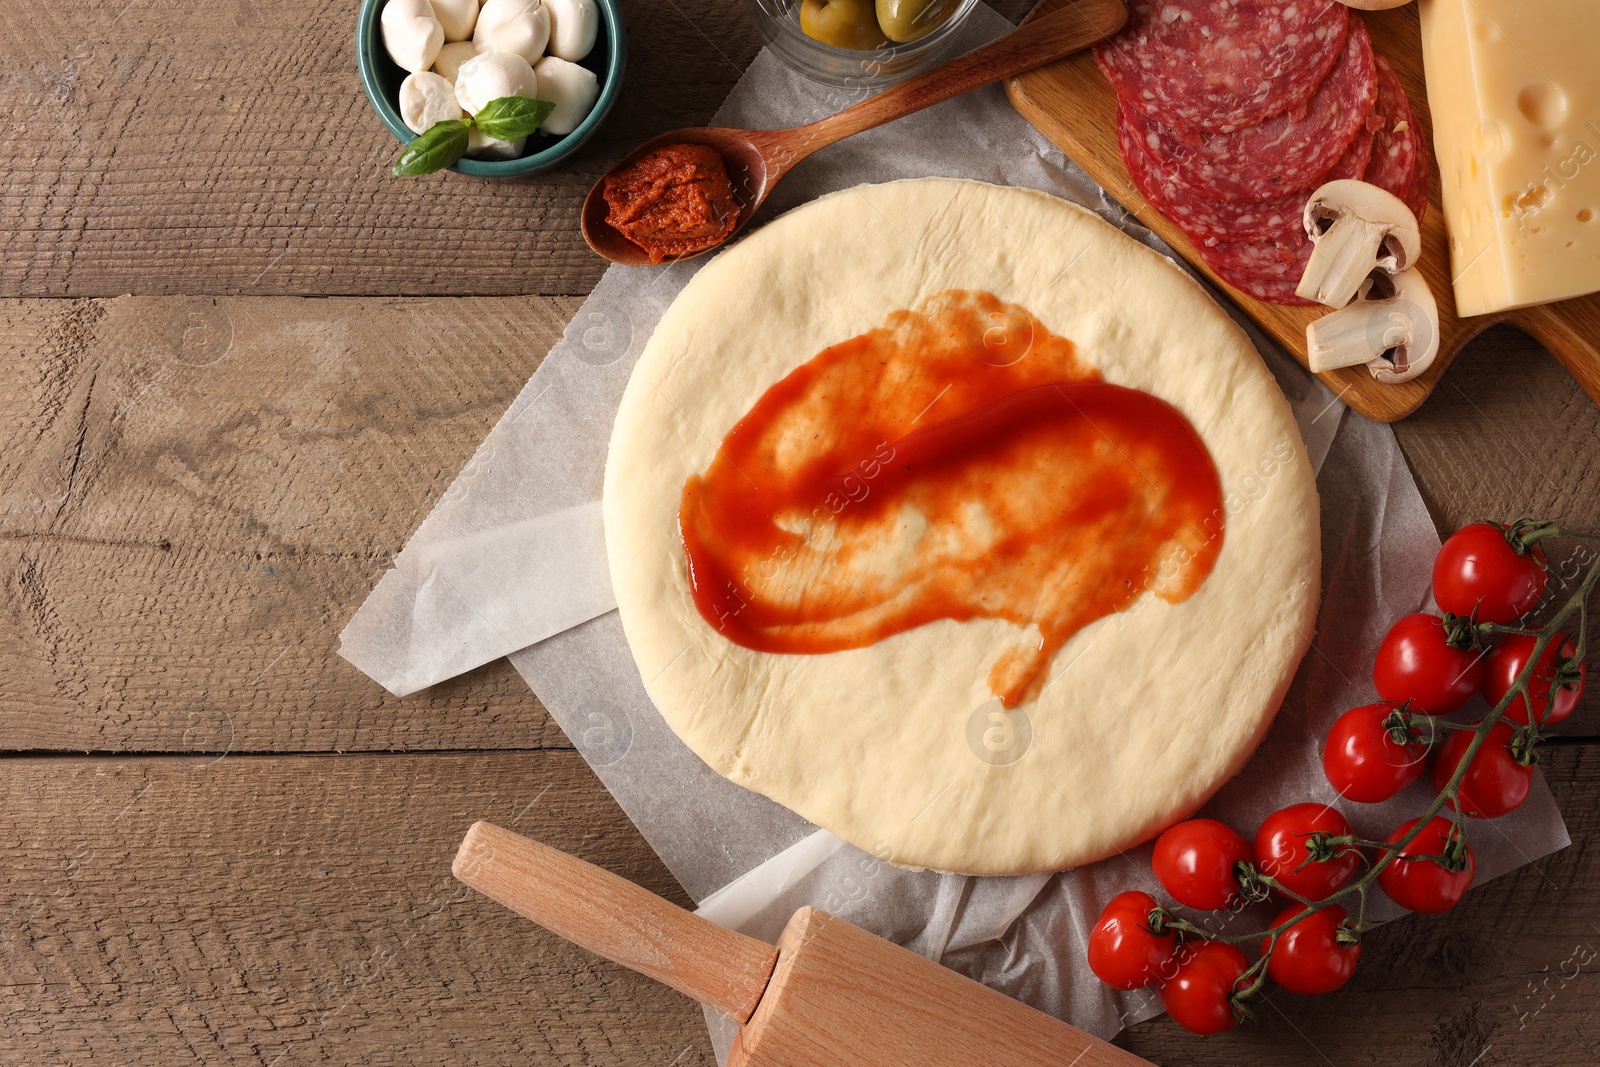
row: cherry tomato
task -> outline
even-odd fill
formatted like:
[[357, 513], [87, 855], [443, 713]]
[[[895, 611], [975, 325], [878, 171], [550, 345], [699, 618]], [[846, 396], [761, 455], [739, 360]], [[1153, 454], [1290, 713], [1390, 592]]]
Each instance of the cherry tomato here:
[[1129, 890], [1113, 898], [1102, 912], [1089, 937], [1087, 952], [1088, 962], [1094, 974], [1111, 987], [1122, 990], [1146, 988], [1174, 972], [1173, 958], [1178, 942], [1175, 930], [1158, 936], [1149, 929], [1149, 915], [1157, 906], [1155, 899], [1147, 893]]
[[[1498, 818], [1520, 807], [1530, 793], [1533, 768], [1517, 762], [1511, 750], [1515, 730], [1504, 721], [1492, 726], [1482, 746], [1473, 758], [1462, 780], [1458, 796], [1460, 809], [1464, 815], [1482, 818]], [[1441, 750], [1433, 772], [1433, 784], [1436, 791], [1442, 791], [1456, 771], [1475, 734], [1469, 731], [1452, 731]]]
[[1152, 862], [1154, 872], [1164, 889], [1179, 903], [1187, 907], [1204, 910], [1218, 910], [1230, 907], [1242, 897], [1234, 869], [1236, 862], [1251, 860], [1251, 848], [1241, 835], [1221, 822], [1208, 819], [1194, 819], [1172, 826], [1157, 839]]
[[1163, 1007], [1176, 1022], [1193, 1033], [1204, 1035], [1219, 1033], [1233, 1028], [1239, 1021], [1233, 1010], [1231, 997], [1249, 965], [1243, 953], [1237, 946], [1214, 941], [1183, 944], [1178, 955], [1176, 969], [1172, 977], [1159, 987], [1158, 994]]
[[[1465, 842], [1458, 842], [1457, 849], [1464, 853], [1465, 867], [1459, 871], [1449, 870], [1434, 859], [1405, 857], [1445, 856], [1452, 825], [1450, 818], [1440, 815], [1434, 817], [1414, 839], [1400, 850], [1400, 855], [1378, 873], [1378, 884], [1394, 902], [1414, 912], [1435, 913], [1446, 911], [1456, 905], [1472, 883], [1476, 867], [1475, 857]], [[1421, 819], [1412, 819], [1400, 825], [1386, 840], [1391, 843], [1397, 842], [1411, 830]]]
[[1459, 708], [1478, 690], [1482, 675], [1481, 653], [1474, 648], [1458, 649], [1447, 644], [1443, 621], [1439, 616], [1418, 613], [1405, 616], [1395, 623], [1383, 640], [1375, 660], [1373, 678], [1380, 697], [1386, 702], [1400, 704], [1410, 701], [1415, 709], [1433, 714], [1446, 714]]
[[[1345, 984], [1354, 975], [1361, 952], [1360, 943], [1348, 946], [1338, 943], [1339, 928], [1349, 915], [1340, 905], [1331, 905], [1293, 924], [1280, 936], [1268, 964], [1268, 977], [1289, 992], [1311, 995], [1330, 993]], [[1304, 911], [1304, 906], [1296, 903], [1283, 910], [1272, 922], [1274, 929]], [[1266, 953], [1271, 938], [1263, 938], [1261, 952]]]
[[1532, 546], [1522, 555], [1509, 543], [1506, 527], [1490, 523], [1474, 523], [1456, 532], [1443, 544], [1435, 560], [1432, 574], [1434, 596], [1441, 609], [1462, 616], [1472, 615], [1479, 622], [1511, 623], [1535, 608], [1544, 593], [1547, 579], [1544, 553]]
[[[1546, 647], [1528, 683], [1527, 691], [1514, 699], [1503, 716], [1504, 721], [1527, 725], [1529, 696], [1533, 702], [1535, 716], [1541, 716], [1540, 725], [1555, 725], [1570, 716], [1580, 700], [1586, 680], [1586, 664], [1576, 656], [1576, 644], [1564, 634], [1557, 634]], [[1509, 634], [1501, 637], [1490, 651], [1485, 661], [1482, 685], [1483, 697], [1493, 706], [1498, 706], [1528, 662], [1537, 640], [1531, 635]]]
[[1391, 704], [1377, 703], [1354, 709], [1343, 714], [1331, 729], [1323, 753], [1323, 765], [1327, 778], [1343, 798], [1363, 803], [1378, 803], [1389, 799], [1421, 775], [1426, 766], [1429, 748], [1426, 742], [1414, 741], [1404, 745], [1395, 744], [1384, 724], [1395, 708]]
[[1303, 803], [1289, 806], [1270, 815], [1257, 831], [1254, 843], [1255, 864], [1261, 874], [1271, 877], [1289, 891], [1311, 900], [1322, 900], [1348, 882], [1361, 864], [1359, 852], [1351, 846], [1329, 859], [1311, 861], [1307, 838], [1314, 833], [1332, 837], [1352, 835], [1351, 826], [1337, 810], [1318, 803]]

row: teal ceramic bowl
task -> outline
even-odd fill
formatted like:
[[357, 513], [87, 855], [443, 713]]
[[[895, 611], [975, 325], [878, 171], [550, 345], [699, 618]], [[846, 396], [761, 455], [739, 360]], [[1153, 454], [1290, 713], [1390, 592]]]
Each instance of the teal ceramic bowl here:
[[[449, 169], [467, 175], [489, 178], [508, 178], [535, 174], [554, 168], [570, 156], [598, 130], [619, 97], [626, 60], [626, 30], [615, 0], [596, 0], [602, 19], [594, 48], [580, 64], [595, 72], [601, 86], [595, 106], [575, 130], [561, 138], [540, 133], [530, 136], [524, 156], [511, 160], [485, 160], [463, 159]], [[357, 40], [358, 63], [364, 92], [380, 119], [402, 144], [408, 144], [417, 136], [403, 123], [398, 108], [398, 91], [407, 73], [390, 59], [382, 41], [379, 19], [385, 0], [362, 0], [358, 17]]]

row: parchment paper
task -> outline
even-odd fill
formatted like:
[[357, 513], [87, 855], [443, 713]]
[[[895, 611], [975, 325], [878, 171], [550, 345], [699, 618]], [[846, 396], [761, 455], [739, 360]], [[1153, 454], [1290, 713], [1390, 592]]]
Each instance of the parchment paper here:
[[[719, 777], [683, 746], [652, 705], [628, 650], [609, 590], [597, 509], [609, 432], [628, 374], [657, 320], [698, 267], [694, 261], [662, 268], [610, 268], [540, 367], [343, 633], [341, 655], [401, 696], [506, 654], [705, 915], [772, 941], [791, 913], [804, 903], [822, 907], [1103, 1037], [1159, 1011], [1153, 995], [1114, 994], [1091, 977], [1084, 962], [1085, 935], [1108, 897], [1129, 887], [1153, 890], [1148, 845], [1087, 868], [1056, 875], [980, 879], [897, 869], [840, 841], [778, 805]], [[1303, 370], [1245, 323], [1291, 403], [1320, 479], [1325, 587], [1318, 633], [1263, 748], [1240, 777], [1225, 787], [1206, 812], [1247, 831], [1274, 809], [1299, 800], [1336, 800], [1320, 769], [1320, 740], [1341, 710], [1371, 701], [1369, 661], [1391, 620], [1426, 603], [1430, 561], [1440, 542], [1390, 429], [1353, 416]], [[777, 192], [768, 216], [838, 188], [905, 177], [960, 176], [1040, 189], [1083, 203], [1153, 247], [1167, 250], [1012, 110], [999, 87], [990, 87], [834, 146], [803, 163]], [[861, 95], [813, 85], [762, 52], [713, 121], [723, 125], [776, 128], [821, 118]], [[1569, 839], [1541, 777], [1529, 801], [1513, 817], [1473, 826], [1481, 882], [1565, 846]], [[1341, 805], [1360, 833], [1379, 838], [1427, 803], [1425, 783], [1384, 806]], [[1010, 28], [1002, 17], [981, 6], [963, 29], [965, 49]], [[720, 1058], [732, 1029], [708, 1013]], [[1374, 911], [1385, 918], [1398, 912], [1381, 898]], [[1260, 923], [1260, 915], [1238, 915], [1230, 923]]]

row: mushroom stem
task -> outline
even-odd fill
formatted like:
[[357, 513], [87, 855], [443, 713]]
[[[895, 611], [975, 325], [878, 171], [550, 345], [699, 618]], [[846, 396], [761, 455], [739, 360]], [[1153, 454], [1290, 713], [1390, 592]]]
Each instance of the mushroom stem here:
[[1420, 232], [1414, 212], [1398, 197], [1370, 183], [1353, 179], [1338, 179], [1324, 184], [1312, 193], [1303, 212], [1303, 228], [1314, 247], [1296, 291], [1299, 297], [1343, 309], [1355, 296], [1374, 267], [1394, 276], [1410, 269], [1421, 253]]
[[1439, 345], [1439, 328], [1437, 307], [1426, 279], [1415, 269], [1392, 276], [1375, 269], [1359, 288], [1357, 299], [1346, 307], [1323, 316], [1307, 326], [1307, 358], [1311, 370], [1318, 373], [1361, 364], [1366, 365], [1375, 379], [1389, 384], [1407, 381], [1422, 373], [1434, 361]]
[[1385, 301], [1355, 303], [1321, 317], [1307, 327], [1309, 368], [1316, 374], [1351, 366], [1363, 365], [1380, 356], [1403, 337], [1400, 324], [1393, 321], [1392, 313], [1380, 307]]
[[1296, 291], [1300, 297], [1334, 308], [1344, 308], [1356, 295], [1377, 261], [1391, 227], [1364, 219], [1354, 214], [1346, 214], [1335, 222], [1316, 242], [1309, 262]]

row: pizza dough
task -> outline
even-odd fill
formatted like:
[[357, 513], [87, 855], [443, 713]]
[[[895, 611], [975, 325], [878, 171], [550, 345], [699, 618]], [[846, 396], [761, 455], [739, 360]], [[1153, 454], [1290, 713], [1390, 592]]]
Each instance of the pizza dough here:
[[[1318, 504], [1313, 474], [1287, 404], [1244, 334], [1194, 281], [1165, 259], [1080, 208], [1045, 194], [969, 181], [926, 179], [842, 190], [782, 216], [703, 267], [664, 316], [635, 368], [617, 415], [606, 469], [604, 516], [611, 573], [625, 631], [648, 691], [675, 733], [715, 770], [895, 864], [977, 874], [1010, 874], [1070, 868], [1139, 843], [1195, 809], [1240, 768], [1264, 734], [1312, 635], [1320, 574]], [[1224, 491], [1226, 533], [1212, 573], [1188, 599], [1173, 605], [1146, 592], [1131, 608], [1088, 625], [1060, 649], [1039, 698], [1004, 713], [985, 684], [990, 666], [1025, 633], [1004, 620], [936, 621], [865, 647], [819, 655], [773, 655], [732, 644], [702, 619], [689, 588], [676, 521], [684, 482], [709, 466], [723, 437], [770, 386], [829, 346], [882, 325], [889, 315], [953, 288], [987, 292], [1028, 309], [1053, 333], [1070, 339], [1107, 382], [1152, 393], [1182, 411], [1211, 451]]]

